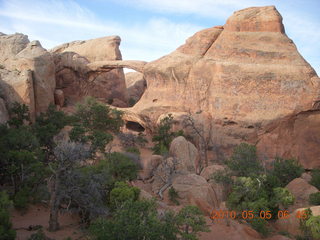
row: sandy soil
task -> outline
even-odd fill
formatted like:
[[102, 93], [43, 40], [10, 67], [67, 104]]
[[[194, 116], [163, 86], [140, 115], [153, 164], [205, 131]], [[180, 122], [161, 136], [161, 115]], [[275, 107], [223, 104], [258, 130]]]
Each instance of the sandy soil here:
[[14, 209], [11, 214], [11, 219], [13, 224], [13, 228], [17, 230], [17, 240], [25, 240], [29, 238], [32, 234], [37, 231], [28, 231], [29, 226], [42, 225], [45, 235], [50, 238], [58, 240], [62, 240], [68, 237], [74, 240], [79, 239], [86, 239], [82, 237], [85, 236], [84, 235], [79, 226], [79, 217], [76, 215], [68, 213], [59, 215], [59, 221], [61, 228], [58, 232], [47, 232], [49, 216], [49, 209], [41, 205], [31, 205], [25, 214], [20, 214], [22, 213]]

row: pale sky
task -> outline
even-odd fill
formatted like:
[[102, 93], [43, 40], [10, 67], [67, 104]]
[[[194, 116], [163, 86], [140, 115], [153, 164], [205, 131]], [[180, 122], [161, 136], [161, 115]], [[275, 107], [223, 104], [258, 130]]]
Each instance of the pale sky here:
[[48, 49], [60, 44], [76, 40], [83, 40], [112, 35], [119, 35], [122, 40], [120, 48], [124, 59], [129, 59], [150, 61], [161, 57], [169, 53], [185, 42], [185, 40], [199, 30], [217, 25], [223, 25], [228, 17], [235, 11], [246, 7], [257, 6], [275, 5], [283, 17], [287, 35], [294, 41], [303, 57], [311, 64], [320, 75], [320, 0], [63, 0], [0, 0], [0, 32], [11, 34], [17, 32], [27, 34], [30, 40], [39, 40], [43, 46]]

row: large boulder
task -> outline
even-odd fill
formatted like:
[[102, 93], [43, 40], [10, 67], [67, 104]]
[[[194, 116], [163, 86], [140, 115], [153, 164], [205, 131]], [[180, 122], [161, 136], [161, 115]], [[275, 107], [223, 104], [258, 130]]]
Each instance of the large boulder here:
[[55, 75], [55, 68], [51, 54], [44, 49], [38, 41], [29, 42], [28, 37], [22, 34], [7, 35], [3, 34], [0, 37], [0, 51], [1, 55], [0, 60], [1, 67], [0, 72], [0, 85], [2, 96], [9, 108], [13, 102], [18, 102], [26, 104], [29, 108], [32, 120], [39, 113], [47, 110], [49, 104], [54, 103]]
[[102, 70], [100, 69], [94, 70], [87, 65], [90, 64], [107, 60], [121, 60], [122, 58], [119, 48], [120, 42], [120, 38], [117, 36], [112, 36], [83, 41], [77, 41], [61, 45], [51, 50], [52, 55], [53, 54], [56, 67], [57, 88], [63, 90], [67, 103], [74, 103], [86, 96], [92, 96], [111, 104], [119, 107], [123, 107], [127, 106], [127, 95], [124, 72], [122, 68], [106, 69]]
[[191, 204], [198, 205], [201, 210], [205, 213], [209, 215], [213, 209], [219, 208], [219, 203], [217, 199], [216, 195], [210, 184], [202, 177], [198, 175], [194, 174], [190, 174], [186, 175], [179, 175], [174, 179], [171, 186], [175, 189], [179, 196], [179, 202], [182, 204]]
[[175, 167], [176, 171], [181, 172], [186, 172], [195, 173], [197, 168], [198, 152], [198, 151], [194, 145], [190, 142], [186, 140], [183, 136], [180, 136], [176, 138], [171, 142], [170, 147], [169, 154], [174, 158], [175, 158], [177, 163]]
[[319, 190], [315, 187], [311, 185], [304, 179], [300, 178], [297, 178], [293, 180], [285, 187], [292, 193], [295, 198], [295, 201], [293, 206], [290, 206], [289, 210], [290, 209], [295, 209], [309, 206], [309, 196], [310, 194], [319, 192]]

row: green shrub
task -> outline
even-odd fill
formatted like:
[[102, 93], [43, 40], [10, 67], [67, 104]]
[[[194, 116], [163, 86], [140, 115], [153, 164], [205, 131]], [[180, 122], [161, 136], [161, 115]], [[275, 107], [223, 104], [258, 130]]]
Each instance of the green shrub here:
[[257, 158], [256, 150], [256, 146], [250, 145], [246, 143], [241, 143], [240, 145], [236, 146], [231, 157], [226, 163], [227, 165], [234, 175], [241, 177], [250, 176], [256, 176], [261, 173], [262, 169], [262, 167], [260, 163]]
[[309, 195], [309, 203], [312, 205], [320, 205], [320, 192], [316, 192], [318, 193], [313, 193]]
[[300, 164], [294, 159], [288, 159], [276, 158], [273, 169], [270, 173], [272, 175], [278, 178], [279, 180], [280, 186], [282, 187], [286, 186], [289, 182], [296, 178], [300, 177], [304, 170]]
[[132, 187], [127, 184], [123, 182], [116, 182], [114, 187], [110, 193], [110, 202], [112, 207], [116, 208], [122, 205], [124, 202], [129, 201], [136, 201], [138, 198], [140, 193], [140, 189], [136, 187]]
[[134, 153], [140, 155], [140, 150], [136, 147], [129, 147], [125, 149], [127, 153], [128, 152]]
[[175, 137], [183, 135], [183, 131], [173, 132], [171, 130], [173, 123], [173, 119], [172, 114], [170, 114], [164, 118], [160, 120], [160, 123], [155, 134], [152, 139], [152, 141], [156, 143], [155, 144], [153, 148], [153, 152], [156, 154], [162, 155], [168, 153], [170, 144], [171, 142]]
[[187, 206], [181, 209], [179, 213], [167, 212], [162, 216], [158, 215], [155, 201], [126, 201], [121, 207], [117, 208], [112, 218], [106, 219], [101, 217], [92, 223], [89, 229], [90, 234], [94, 240], [112, 240], [143, 239], [159, 239], [174, 240], [183, 239], [198, 240], [197, 236], [199, 232], [209, 231], [204, 216], [198, 208], [194, 206]]
[[320, 239], [320, 216], [310, 216], [310, 217], [306, 222], [306, 228], [307, 226], [310, 230], [313, 238], [316, 239]]
[[320, 190], [320, 169], [314, 169], [316, 170], [312, 170], [312, 178], [310, 182], [310, 184], [311, 184]]
[[170, 188], [168, 194], [169, 192], [169, 200], [175, 204], [178, 205], [180, 204], [178, 200], [179, 196], [176, 190], [172, 187]]
[[289, 191], [289, 190], [285, 188], [278, 187], [273, 189], [274, 197], [272, 200], [276, 203], [274, 204], [278, 206], [282, 209], [283, 208], [287, 208], [294, 203], [295, 198], [294, 197]]
[[29, 240], [46, 240], [47, 238], [42, 229], [38, 230], [35, 234], [34, 232], [28, 239]]
[[107, 162], [108, 168], [115, 181], [124, 181], [129, 180], [129, 181], [133, 180], [137, 178], [137, 173], [138, 169], [137, 164], [133, 162], [130, 158], [120, 153], [114, 152], [110, 154], [109, 154], [107, 158]]
[[263, 219], [259, 218], [255, 218], [251, 220], [249, 220], [249, 223], [252, 227], [254, 229], [258, 232], [264, 237], [266, 237], [270, 232], [270, 231], [267, 225], [267, 221]]
[[16, 234], [15, 230], [12, 229], [12, 225], [10, 221], [9, 209], [11, 206], [11, 201], [9, 200], [9, 196], [4, 192], [0, 192], [0, 240], [14, 240], [16, 235]]
[[14, 202], [14, 207], [20, 210], [24, 210], [26, 209], [29, 202], [30, 192], [30, 190], [26, 188], [24, 188], [15, 194], [13, 202]]

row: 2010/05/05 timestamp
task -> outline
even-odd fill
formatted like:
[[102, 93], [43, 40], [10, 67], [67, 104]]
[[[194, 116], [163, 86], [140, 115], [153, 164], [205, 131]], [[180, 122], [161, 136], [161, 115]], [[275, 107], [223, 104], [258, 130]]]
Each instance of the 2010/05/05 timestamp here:
[[[255, 219], [257, 218], [269, 220], [275, 217], [271, 211], [261, 211], [258, 213], [254, 213], [254, 211], [247, 210], [237, 213], [236, 211], [222, 210], [213, 210], [210, 215], [210, 219], [214, 220], [219, 219], [232, 219], [241, 218], [245, 220], [248, 219]], [[289, 213], [289, 211], [285, 210], [281, 211], [281, 210], [276, 213], [276, 217], [279, 219], [287, 219], [294, 213]], [[296, 218], [303, 219], [307, 219], [308, 216], [306, 210], [301, 210], [303, 211], [298, 211], [294, 214]]]

